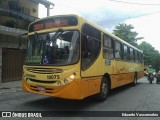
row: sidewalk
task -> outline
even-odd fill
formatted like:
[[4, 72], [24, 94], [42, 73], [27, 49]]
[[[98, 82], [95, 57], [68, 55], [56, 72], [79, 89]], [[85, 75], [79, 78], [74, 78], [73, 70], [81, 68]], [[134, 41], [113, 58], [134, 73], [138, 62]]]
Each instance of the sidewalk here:
[[7, 92], [12, 92], [21, 91], [22, 89], [21, 80], [19, 80], [17, 81], [8, 82], [4, 83], [0, 83], [0, 94], [9, 93]]

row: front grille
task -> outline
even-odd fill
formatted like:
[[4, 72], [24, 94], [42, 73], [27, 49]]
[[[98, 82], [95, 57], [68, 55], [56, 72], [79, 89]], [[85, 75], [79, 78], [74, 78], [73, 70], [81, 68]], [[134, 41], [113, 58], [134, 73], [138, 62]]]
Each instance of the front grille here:
[[51, 84], [58, 82], [56, 81], [46, 81], [42, 80], [44, 81], [40, 80], [30, 79], [30, 81], [38, 83], [42, 83]]
[[64, 71], [62, 69], [52, 68], [37, 68], [27, 67], [26, 70], [33, 73], [46, 74], [52, 74], [57, 73], [61, 73]]

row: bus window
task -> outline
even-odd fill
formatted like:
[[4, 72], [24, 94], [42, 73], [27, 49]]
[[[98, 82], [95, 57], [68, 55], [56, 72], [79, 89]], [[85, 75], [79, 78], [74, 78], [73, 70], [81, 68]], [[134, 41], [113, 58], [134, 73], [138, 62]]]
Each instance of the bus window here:
[[130, 61], [133, 62], [134, 61], [134, 57], [133, 50], [134, 49], [130, 48]]
[[103, 57], [106, 59], [113, 59], [114, 57], [113, 45], [113, 41], [110, 37], [104, 36], [104, 42], [103, 53]]
[[138, 59], [138, 63], [142, 63], [141, 56], [140, 52], [137, 52]]
[[144, 62], [143, 54], [141, 52], [140, 55], [141, 63], [145, 63]]
[[83, 26], [83, 27], [82, 44], [81, 42], [82, 46], [82, 56], [81, 54], [82, 58], [82, 70], [86, 70], [88, 67], [92, 65], [98, 56], [100, 52], [100, 47], [101, 49], [100, 44], [101, 46], [100, 41], [100, 32], [94, 28], [93, 28], [86, 24], [86, 25]]
[[139, 63], [139, 54], [137, 50], [137, 63]]
[[123, 49], [124, 51], [122, 52], [124, 52], [123, 57], [126, 62], [127, 60], [127, 54], [128, 56], [127, 46], [125, 45], [124, 44]]
[[135, 49], [133, 49], [133, 62], [135, 62]]
[[135, 62], [138, 62], [138, 55], [136, 49], [135, 52]]
[[25, 64], [43, 65], [47, 65], [47, 64], [56, 66], [63, 65], [76, 64], [74, 63], [78, 62], [79, 56], [79, 32], [77, 31], [66, 31], [62, 33], [61, 32], [58, 37], [53, 40], [52, 39], [56, 32], [50, 32], [36, 35], [36, 39], [35, 40], [35, 35], [29, 36], [28, 47], [29, 48], [27, 54]]
[[115, 41], [115, 58], [117, 59], [121, 59], [122, 57], [122, 56], [121, 43], [117, 41]]
[[130, 59], [130, 49], [131, 48], [127, 47], [127, 61], [130, 61], [131, 57]]

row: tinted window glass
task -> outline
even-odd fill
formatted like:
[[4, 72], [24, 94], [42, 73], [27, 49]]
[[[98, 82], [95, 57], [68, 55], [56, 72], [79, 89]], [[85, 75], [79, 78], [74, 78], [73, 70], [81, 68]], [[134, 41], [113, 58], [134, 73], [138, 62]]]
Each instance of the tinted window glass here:
[[117, 59], [121, 59], [122, 57], [122, 56], [121, 43], [117, 41], [115, 41], [115, 58]]
[[104, 35], [104, 40], [103, 53], [103, 57], [106, 59], [113, 59], [114, 57], [114, 51], [113, 42], [112, 38], [111, 38], [108, 36]]
[[128, 56], [127, 46], [125, 45], [123, 46], [124, 54], [123, 53], [124, 57], [123, 55], [125, 61], [127, 61], [127, 54]]
[[133, 50], [134, 49], [130, 48], [130, 61], [134, 62], [132, 61], [134, 61], [134, 57]]
[[135, 52], [135, 62], [138, 62], [138, 55], [136, 49]]
[[101, 49], [100, 44], [101, 46], [100, 41], [101, 35], [100, 31], [99, 31], [96, 29], [86, 24], [86, 25], [83, 26], [82, 33], [82, 43], [81, 41], [82, 45], [81, 43], [82, 49], [82, 70], [85, 70], [92, 65], [97, 58], [100, 52], [100, 47]]

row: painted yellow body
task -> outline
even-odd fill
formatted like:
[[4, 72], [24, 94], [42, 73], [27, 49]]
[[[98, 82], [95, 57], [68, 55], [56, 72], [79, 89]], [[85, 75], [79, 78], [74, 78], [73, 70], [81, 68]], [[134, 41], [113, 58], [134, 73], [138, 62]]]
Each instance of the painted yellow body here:
[[[69, 83], [64, 85], [58, 86], [57, 83], [53, 84], [49, 84], [39, 83], [32, 82], [33, 79], [38, 80], [42, 80], [40, 81], [47, 80], [47, 73], [46, 75], [42, 74], [36, 74], [38, 73], [33, 74], [33, 73], [28, 71], [26, 66], [24, 66], [24, 74], [23, 78], [27, 77], [28, 79], [28, 81], [24, 80], [22, 80], [23, 91], [28, 92], [29, 92], [51, 96], [68, 99], [82, 99], [86, 97], [97, 93], [100, 91], [100, 87], [101, 77], [97, 77], [85, 78], [80, 79], [80, 76], [78, 75], [79, 71], [77, 71], [75, 70], [79, 70], [76, 68], [79, 67], [79, 64], [71, 66], [63, 67], [63, 73], [56, 74], [56, 75], [60, 75], [60, 79], [64, 79], [68, 77], [67, 76], [71, 75], [70, 74], [76, 71], [76, 72], [77, 74], [75, 80]], [[41, 87], [45, 88], [45, 91], [41, 91], [37, 88], [39, 87]], [[32, 71], [34, 71], [34, 67], [32, 67]], [[37, 67], [36, 68], [37, 70]], [[73, 69], [70, 69], [71, 68]]]
[[[106, 73], [109, 74], [110, 78], [111, 85], [110, 87], [111, 89], [130, 83], [134, 82], [134, 78], [135, 72], [136, 70], [138, 79], [142, 77], [144, 68], [142, 63], [135, 63], [118, 60], [115, 59], [110, 61], [111, 64], [109, 65], [106, 64], [106, 59], [103, 58], [103, 40], [101, 40], [101, 50], [99, 56], [89, 68], [85, 70], [81, 70], [81, 57], [78, 63], [74, 65], [62, 66], [30, 66], [24, 65], [23, 70], [23, 76], [22, 81], [23, 91], [28, 92], [50, 96], [68, 99], [82, 99], [89, 96], [94, 95], [100, 92], [100, 89], [101, 81], [103, 77]], [[102, 35], [103, 37], [103, 33], [107, 34], [113, 37], [114, 36], [110, 34], [92, 23], [89, 22], [83, 18], [77, 16], [79, 23], [77, 26], [69, 27], [68, 28], [64, 27], [63, 30], [72, 30], [76, 29], [80, 31], [81, 31], [81, 26], [85, 23], [87, 23], [102, 31]], [[58, 28], [53, 29], [37, 31], [37, 33], [51, 32], [54, 31], [58, 30]], [[46, 81], [53, 81], [53, 80], [57, 81], [58, 80], [62, 81], [60, 86], [57, 82], [51, 84], [49, 83], [43, 83]], [[48, 75], [54, 75], [59, 76], [59, 79], [48, 79]], [[48, 71], [52, 71], [52, 74], [51, 73], [47, 73], [43, 74], [40, 72], [44, 71]], [[73, 80], [69, 77], [74, 74], [75, 78]], [[70, 81], [68, 83], [64, 83], [65, 78], [66, 79]], [[35, 33], [33, 32], [28, 35], [32, 35]], [[39, 82], [34, 82], [38, 80]]]

